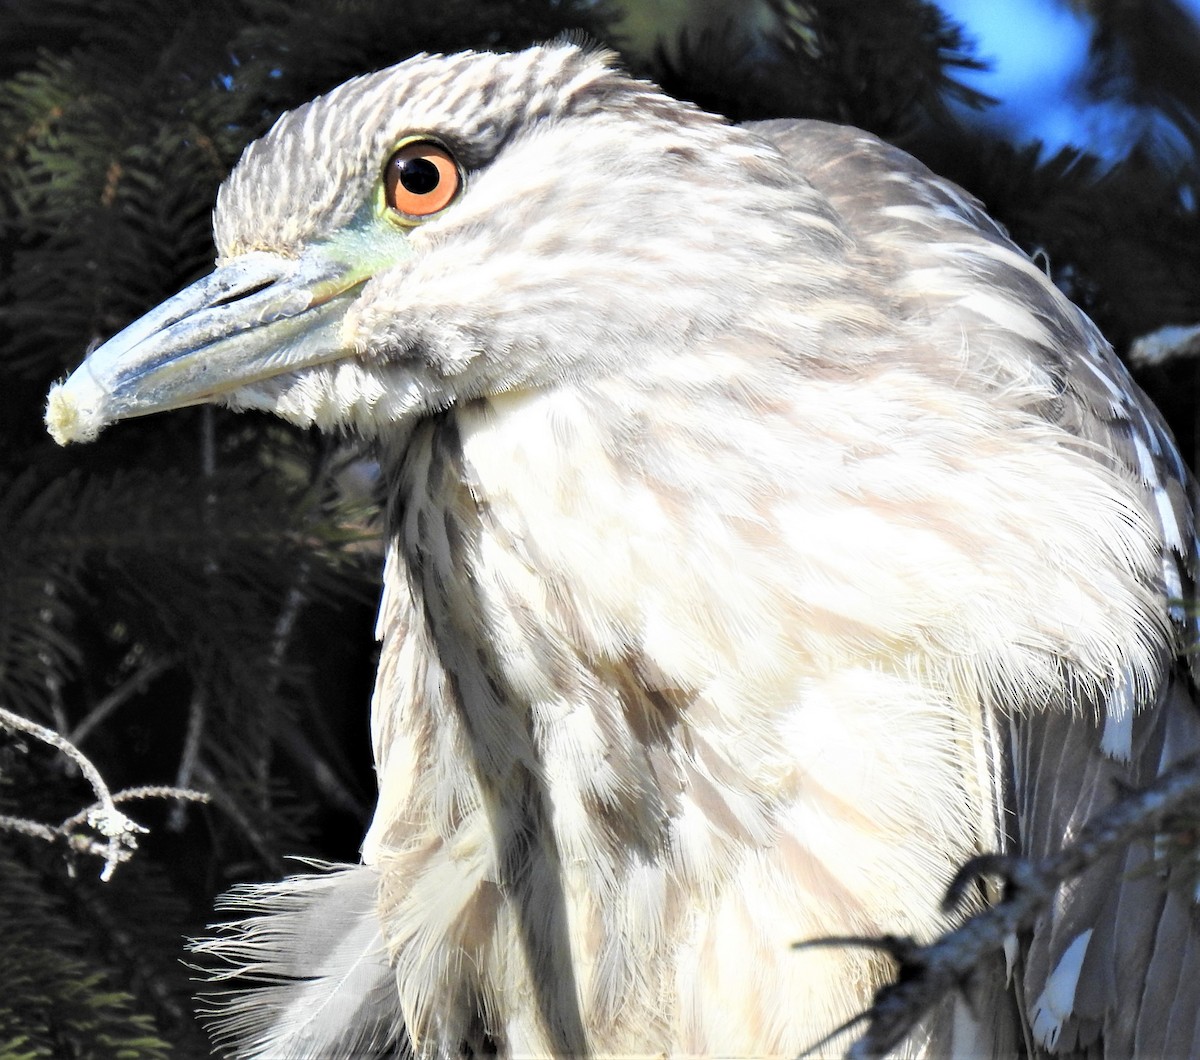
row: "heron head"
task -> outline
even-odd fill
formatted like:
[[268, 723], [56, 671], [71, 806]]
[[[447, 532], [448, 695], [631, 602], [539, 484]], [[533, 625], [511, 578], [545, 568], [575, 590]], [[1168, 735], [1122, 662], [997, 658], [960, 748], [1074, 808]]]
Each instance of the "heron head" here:
[[[219, 193], [214, 219], [217, 269], [114, 336], [50, 394], [46, 423], [58, 441], [88, 440], [114, 420], [206, 401], [269, 410], [297, 423], [377, 434], [392, 424], [486, 394], [545, 386], [667, 355], [748, 316], [797, 211], [820, 211], [813, 195], [769, 144], [615, 69], [609, 55], [562, 43], [515, 53], [420, 57], [354, 80], [286, 115], [247, 150]], [[814, 256], [836, 251], [831, 224], [809, 233]]]

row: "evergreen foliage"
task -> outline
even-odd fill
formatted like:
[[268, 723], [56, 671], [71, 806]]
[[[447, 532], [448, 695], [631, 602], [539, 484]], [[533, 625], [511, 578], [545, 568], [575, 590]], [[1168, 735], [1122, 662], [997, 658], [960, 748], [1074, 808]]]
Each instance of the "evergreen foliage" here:
[[[111, 786], [171, 784], [207, 790], [209, 806], [140, 803], [129, 812], [149, 828], [141, 854], [102, 885], [97, 862], [66, 842], [0, 831], [0, 1057], [206, 1055], [191, 1019], [179, 936], [200, 930], [215, 895], [236, 881], [279, 877], [287, 853], [353, 859], [373, 798], [367, 748], [372, 622], [380, 555], [369, 465], [347, 446], [259, 417], [206, 408], [120, 425], [89, 447], [59, 450], [40, 422], [46, 388], [97, 343], [211, 266], [210, 212], [217, 188], [244, 146], [285, 110], [354, 75], [423, 51], [517, 47], [579, 28], [604, 41], [614, 11], [588, 0], [444, 0], [433, 6], [382, 0], [213, 0], [5, 0], [0, 16], [0, 705], [69, 736], [96, 764]], [[890, 138], [979, 195], [1027, 249], [1045, 252], [1054, 276], [1121, 347], [1160, 324], [1200, 322], [1200, 234], [1194, 200], [1196, 159], [1141, 152], [1114, 168], [1069, 151], [1047, 160], [976, 134], [953, 116], [947, 98], [982, 108], [988, 101], [955, 80], [976, 62], [967, 39], [924, 0], [777, 1], [770, 33], [757, 32], [730, 3], [730, 25], [664, 41], [617, 40], [632, 67], [678, 94], [737, 119], [804, 115], [858, 124]], [[93, 800], [75, 769], [28, 737], [0, 733], [0, 814], [57, 826]], [[1182, 85], [1200, 59], [1196, 37], [1172, 36], [1172, 65], [1155, 67], [1138, 26], [1112, 16], [1104, 43], [1132, 98], [1152, 99], [1194, 136], [1193, 86]], [[1182, 413], [1175, 430], [1193, 447], [1191, 368], [1174, 366], [1151, 380], [1156, 398]]]

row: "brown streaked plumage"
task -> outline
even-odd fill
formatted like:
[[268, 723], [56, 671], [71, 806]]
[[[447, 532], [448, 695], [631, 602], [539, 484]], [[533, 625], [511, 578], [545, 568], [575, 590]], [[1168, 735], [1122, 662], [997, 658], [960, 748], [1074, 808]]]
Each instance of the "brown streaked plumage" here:
[[[254, 915], [207, 949], [230, 962], [233, 981], [270, 984], [229, 1000], [222, 1032], [241, 1056], [360, 1056], [408, 1035], [418, 1055], [792, 1055], [862, 1009], [891, 969], [868, 949], [792, 950], [793, 941], [825, 935], [935, 935], [947, 925], [938, 900], [959, 865], [980, 850], [1051, 851], [1115, 794], [1113, 781], [1143, 781], [1200, 744], [1189, 679], [1179, 664], [1197, 552], [1190, 481], [1166, 429], [1097, 332], [966, 194], [865, 133], [806, 121], [733, 127], [616, 70], [607, 56], [555, 44], [512, 55], [423, 56], [357, 80], [286, 116], [242, 158], [217, 203], [218, 271], [115, 338], [51, 395], [47, 422], [59, 441], [87, 439], [112, 420], [206, 399], [271, 410], [294, 422], [356, 431], [375, 441], [390, 484], [389, 540], [372, 729], [381, 793], [360, 866], [254, 888], [236, 899]], [[1196, 1051], [1200, 953], [1192, 898], [1169, 877], [1126, 872], [1149, 858], [1149, 841], [1085, 874], [1022, 942], [1010, 992], [1002, 956], [910, 1037], [904, 1055], [994, 1055], [1075, 1049], [1116, 1056]], [[419, 218], [428, 170], [414, 171], [404, 216], [388, 208], [388, 160], [416, 137], [457, 159], [463, 187]]]

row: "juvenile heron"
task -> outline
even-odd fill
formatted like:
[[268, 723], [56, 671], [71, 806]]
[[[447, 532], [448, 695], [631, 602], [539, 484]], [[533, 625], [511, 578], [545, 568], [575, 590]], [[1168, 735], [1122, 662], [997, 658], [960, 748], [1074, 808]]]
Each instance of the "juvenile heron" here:
[[[374, 440], [391, 490], [372, 733], [381, 794], [360, 865], [298, 878], [244, 895], [255, 914], [215, 949], [271, 985], [231, 1002], [224, 1031], [244, 1056], [359, 1056], [407, 1034], [419, 1055], [791, 1055], [863, 1008], [890, 968], [869, 948], [792, 949], [794, 941], [832, 935], [932, 937], [947, 925], [938, 900], [958, 866], [979, 851], [1049, 852], [1116, 795], [1114, 780], [1143, 781], [1200, 744], [1180, 654], [1197, 553], [1189, 478], [1166, 429], [1097, 332], [965, 193], [864, 132], [801, 120], [734, 127], [615, 69], [610, 56], [563, 43], [505, 55], [422, 56], [350, 82], [284, 117], [245, 153], [217, 200], [217, 269], [109, 341], [50, 395], [47, 422], [58, 441], [86, 440], [117, 419], [212, 400]], [[906, 1054], [980, 1055], [1078, 1048], [1120, 1056], [1197, 1054], [1200, 945], [1191, 893], [1147, 866], [1149, 841], [1073, 880], [1013, 956], [1011, 989], [1002, 957], [911, 1035]]]

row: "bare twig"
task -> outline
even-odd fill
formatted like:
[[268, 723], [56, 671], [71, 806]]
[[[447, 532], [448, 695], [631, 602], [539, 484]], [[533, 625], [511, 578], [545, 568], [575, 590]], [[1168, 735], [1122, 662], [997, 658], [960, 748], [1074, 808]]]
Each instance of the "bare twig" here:
[[255, 760], [255, 788], [261, 810], [269, 810], [271, 798], [272, 741], [275, 737], [276, 698], [280, 686], [295, 624], [307, 600], [306, 590], [309, 577], [309, 567], [305, 561], [299, 565], [293, 584], [287, 591], [273, 631], [271, 652], [268, 661], [266, 689], [260, 706], [263, 741]]
[[223, 810], [240, 829], [244, 837], [255, 850], [263, 861], [279, 874], [285, 872], [285, 864], [250, 819], [242, 811], [236, 800], [227, 795], [216, 778], [201, 761], [197, 766], [197, 776], [200, 781], [210, 788], [214, 805]]
[[[209, 800], [206, 794], [181, 788], [159, 787], [144, 787], [125, 789], [112, 794], [95, 765], [67, 738], [55, 731], [0, 707], [0, 726], [30, 735], [61, 753], [77, 767], [96, 795], [96, 801], [55, 826], [0, 814], [0, 830], [27, 835], [48, 842], [64, 841], [76, 852], [102, 857], [104, 863], [100, 876], [105, 882], [110, 879], [118, 865], [130, 859], [137, 846], [138, 836], [147, 830], [118, 809], [118, 804], [144, 798], [163, 797], [205, 802]], [[85, 827], [98, 834], [100, 839], [83, 831]]]
[[91, 732], [134, 694], [145, 687], [145, 685], [165, 671], [174, 663], [172, 659], [150, 659], [133, 674], [100, 700], [84, 718], [68, 735], [70, 742], [76, 745], [81, 744]]
[[105, 864], [101, 874], [101, 879], [108, 880], [118, 864], [128, 859], [136, 845], [136, 835], [144, 829], [118, 810], [107, 786], [98, 770], [89, 759], [61, 734], [0, 707], [0, 725], [15, 731], [24, 732], [59, 751], [77, 766], [97, 797], [97, 803], [88, 812], [88, 824], [105, 838], [104, 855]]
[[[188, 723], [179, 765], [176, 774], [176, 788], [185, 790], [189, 788], [196, 770], [207, 713], [207, 700], [204, 690], [197, 685], [189, 705]], [[175, 832], [181, 831], [185, 825], [184, 805], [180, 802], [174, 808], [167, 822], [168, 829]]]
[[41, 839], [48, 842], [53, 842], [60, 838], [60, 833], [54, 828], [32, 820], [4, 815], [0, 815], [0, 831], [22, 834]]
[[974, 858], [961, 868], [948, 889], [943, 908], [954, 911], [981, 876], [998, 876], [1004, 884], [1002, 899], [926, 946], [907, 938], [845, 939], [814, 940], [797, 946], [854, 944], [884, 950], [900, 965], [895, 981], [877, 991], [872, 1008], [851, 1020], [801, 1054], [811, 1056], [845, 1031], [865, 1022], [868, 1026], [846, 1054], [852, 1060], [882, 1057], [903, 1040], [942, 997], [966, 985], [976, 967], [990, 955], [1003, 949], [1006, 939], [1029, 927], [1050, 904], [1061, 885], [1108, 855], [1161, 828], [1166, 819], [1200, 797], [1200, 755], [1184, 759], [1143, 790], [1131, 791], [1081, 829], [1076, 842], [1038, 861], [992, 854]]
[[164, 785], [147, 785], [131, 788], [122, 789], [113, 796], [113, 801], [118, 804], [130, 801], [161, 798], [203, 803], [208, 803], [212, 800], [209, 793], [201, 791]]

